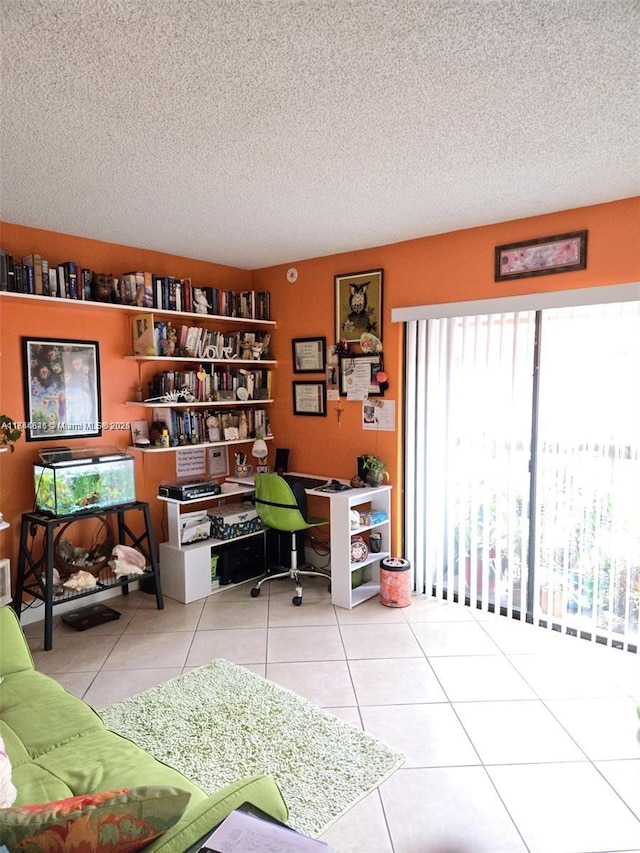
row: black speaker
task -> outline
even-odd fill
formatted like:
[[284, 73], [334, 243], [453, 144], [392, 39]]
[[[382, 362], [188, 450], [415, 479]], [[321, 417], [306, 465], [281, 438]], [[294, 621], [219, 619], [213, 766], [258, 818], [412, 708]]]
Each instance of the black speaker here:
[[357, 464], [357, 475], [363, 482], [366, 478], [367, 470], [364, 465], [364, 456], [359, 456], [356, 458]]
[[286, 448], [276, 448], [275, 455], [275, 462], [274, 467], [276, 472], [281, 474], [287, 472], [289, 469], [289, 456], [290, 450]]

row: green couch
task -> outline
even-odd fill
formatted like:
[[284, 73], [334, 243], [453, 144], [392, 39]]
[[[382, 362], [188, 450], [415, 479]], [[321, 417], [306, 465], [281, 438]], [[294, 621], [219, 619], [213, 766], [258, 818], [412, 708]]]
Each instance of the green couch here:
[[208, 796], [180, 773], [159, 761], [130, 741], [106, 729], [99, 715], [80, 699], [70, 694], [51, 678], [35, 670], [30, 651], [15, 613], [10, 607], [0, 607], [0, 733], [12, 766], [12, 779], [17, 791], [15, 806], [49, 802], [89, 793], [144, 786], [173, 786], [188, 792], [191, 797], [182, 819], [144, 849], [150, 853], [183, 853], [239, 805], [248, 801], [279, 820], [287, 822], [287, 807], [274, 780], [266, 775], [241, 780]]

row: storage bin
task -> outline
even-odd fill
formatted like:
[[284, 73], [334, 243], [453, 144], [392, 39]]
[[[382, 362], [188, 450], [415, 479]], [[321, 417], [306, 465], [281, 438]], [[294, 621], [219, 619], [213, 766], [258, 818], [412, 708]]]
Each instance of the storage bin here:
[[410, 562], [402, 558], [388, 557], [380, 561], [380, 601], [384, 606], [393, 607], [405, 607], [411, 604], [411, 567]]

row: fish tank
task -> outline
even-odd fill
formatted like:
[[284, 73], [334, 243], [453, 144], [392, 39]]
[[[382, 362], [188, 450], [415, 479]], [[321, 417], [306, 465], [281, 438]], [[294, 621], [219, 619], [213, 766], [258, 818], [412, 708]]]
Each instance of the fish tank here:
[[74, 450], [64, 447], [40, 451], [40, 461], [34, 464], [34, 481], [36, 496], [36, 507], [38, 511], [58, 516], [98, 510], [129, 503], [135, 502], [134, 459], [115, 447], [82, 448]]

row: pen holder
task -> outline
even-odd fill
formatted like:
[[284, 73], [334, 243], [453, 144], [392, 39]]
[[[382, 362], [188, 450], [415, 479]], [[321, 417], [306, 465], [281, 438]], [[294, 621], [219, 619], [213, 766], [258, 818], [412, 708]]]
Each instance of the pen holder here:
[[249, 464], [239, 464], [235, 466], [235, 476], [241, 478], [247, 477], [251, 475], [253, 471], [253, 466]]

